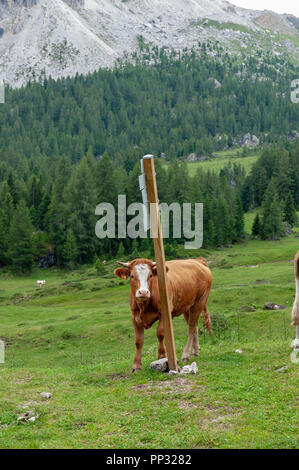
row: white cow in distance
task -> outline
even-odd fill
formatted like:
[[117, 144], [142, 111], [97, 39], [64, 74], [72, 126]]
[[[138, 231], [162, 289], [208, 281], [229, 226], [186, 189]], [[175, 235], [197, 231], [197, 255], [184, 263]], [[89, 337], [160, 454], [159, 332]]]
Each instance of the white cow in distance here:
[[44, 280], [37, 280], [37, 284], [40, 288], [41, 287], [46, 284], [46, 281]]

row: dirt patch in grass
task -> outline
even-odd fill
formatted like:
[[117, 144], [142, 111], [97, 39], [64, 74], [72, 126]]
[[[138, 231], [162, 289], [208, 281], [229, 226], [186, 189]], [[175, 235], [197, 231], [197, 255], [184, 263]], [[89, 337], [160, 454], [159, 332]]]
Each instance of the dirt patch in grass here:
[[162, 392], [165, 393], [170, 394], [185, 393], [183, 394], [189, 393], [193, 391], [199, 390], [203, 387], [200, 386], [192, 380], [186, 378], [178, 377], [171, 380], [159, 381], [158, 382], [152, 381], [146, 384], [140, 384], [132, 387], [133, 390], [140, 391], [144, 391], [146, 395], [150, 396], [156, 393]]
[[218, 429], [224, 431], [232, 426], [235, 421], [235, 417], [241, 413], [233, 409], [233, 408], [214, 403], [209, 404], [205, 404], [202, 402], [200, 393], [202, 393], [204, 386], [197, 384], [196, 382], [185, 377], [176, 377], [175, 379], [156, 382], [152, 381], [146, 384], [133, 385], [132, 390], [143, 392], [145, 396], [150, 397], [156, 394], [161, 393], [167, 397], [172, 396], [172, 400], [177, 401], [177, 407], [181, 410], [195, 412], [198, 419], [202, 426], [209, 428], [213, 426]]
[[240, 411], [229, 407], [212, 404], [206, 405], [199, 401], [194, 403], [187, 401], [181, 401], [178, 406], [179, 408], [187, 411], [197, 409], [199, 414], [198, 417], [201, 425], [207, 428], [215, 427], [217, 429], [224, 431], [232, 427], [235, 423], [235, 419], [241, 415]]
[[108, 376], [109, 379], [114, 380], [123, 380], [129, 377], [129, 374], [115, 373], [113, 373]]
[[34, 377], [31, 375], [25, 375], [27, 376], [17, 378], [15, 379], [15, 383], [19, 383], [20, 384], [30, 382]]

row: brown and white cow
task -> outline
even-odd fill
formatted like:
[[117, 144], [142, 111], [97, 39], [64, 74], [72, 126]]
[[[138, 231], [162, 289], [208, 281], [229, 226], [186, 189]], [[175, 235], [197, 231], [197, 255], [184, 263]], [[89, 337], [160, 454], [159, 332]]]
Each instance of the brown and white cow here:
[[295, 351], [299, 350], [299, 253], [298, 251], [294, 259], [295, 283], [296, 281], [296, 293], [295, 300], [293, 305], [292, 314], [292, 324], [297, 327], [296, 328], [296, 337], [293, 344], [294, 348]]
[[[207, 303], [212, 283], [212, 276], [207, 264], [202, 258], [194, 259], [167, 261], [166, 266], [169, 294], [172, 317], [176, 317], [183, 314], [188, 326], [188, 339], [181, 360], [189, 361], [192, 346], [194, 356], [198, 355], [199, 350], [198, 333], [198, 321], [200, 314], [204, 310], [204, 325], [211, 334], [211, 321], [209, 312], [207, 308]], [[125, 279], [130, 278], [130, 304], [132, 315], [132, 320], [136, 336], [136, 352], [131, 372], [141, 369], [141, 355], [144, 342], [144, 329], [149, 329], [158, 319], [157, 336], [159, 344], [158, 351], [158, 358], [166, 358], [166, 352], [164, 344], [164, 331], [161, 316], [158, 282], [156, 263], [147, 259], [136, 259], [128, 263], [120, 263], [123, 267], [115, 269], [114, 274], [119, 277]]]

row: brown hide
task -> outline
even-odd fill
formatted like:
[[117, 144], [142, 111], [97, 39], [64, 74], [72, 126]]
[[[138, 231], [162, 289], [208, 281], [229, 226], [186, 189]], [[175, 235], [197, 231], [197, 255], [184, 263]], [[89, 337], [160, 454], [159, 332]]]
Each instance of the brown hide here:
[[[212, 276], [207, 264], [202, 258], [194, 259], [168, 261], [166, 265], [168, 269], [167, 276], [170, 302], [172, 310], [172, 318], [188, 312], [198, 300], [209, 292], [212, 284]], [[160, 302], [158, 284], [158, 279], [156, 274], [156, 270], [154, 267], [152, 279], [148, 281], [151, 294], [150, 299], [140, 303], [136, 299], [136, 291], [131, 280], [130, 303], [132, 314], [138, 324], [142, 324], [145, 328], [149, 328], [161, 316], [160, 307]], [[138, 259], [131, 262], [129, 266], [129, 271], [132, 272], [137, 264], [147, 264], [151, 270], [152, 260]], [[123, 268], [118, 268], [122, 274], [124, 275]]]
[[[190, 357], [191, 347], [195, 356], [199, 353], [198, 331], [198, 319], [202, 311], [204, 312], [204, 325], [211, 333], [211, 324], [210, 315], [206, 304], [208, 299], [212, 283], [212, 276], [207, 264], [202, 258], [196, 259], [170, 261], [166, 263], [167, 277], [172, 318], [183, 314], [188, 325], [188, 339], [181, 360], [188, 361]], [[150, 328], [155, 321], [159, 320], [158, 327], [156, 332], [159, 344], [158, 349], [158, 359], [166, 357], [166, 350], [164, 344], [164, 335], [163, 320], [161, 316], [157, 271], [156, 267], [151, 260], [143, 259], [137, 259], [129, 263], [120, 263], [125, 266], [114, 270], [115, 275], [121, 278], [130, 278], [130, 303], [133, 325], [136, 337], [136, 352], [132, 367], [132, 372], [141, 368], [142, 349], [144, 342], [144, 329]]]

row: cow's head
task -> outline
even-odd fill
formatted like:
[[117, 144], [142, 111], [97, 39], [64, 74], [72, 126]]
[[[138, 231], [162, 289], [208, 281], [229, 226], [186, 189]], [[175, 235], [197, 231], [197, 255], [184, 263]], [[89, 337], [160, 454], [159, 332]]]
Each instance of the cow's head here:
[[143, 302], [151, 298], [151, 293], [152, 283], [155, 276], [157, 276], [157, 270], [156, 263], [151, 260], [145, 259], [136, 259], [130, 262], [126, 263], [117, 262], [123, 267], [115, 269], [114, 274], [122, 279], [126, 279], [130, 278], [131, 291], [136, 298], [136, 301]]

